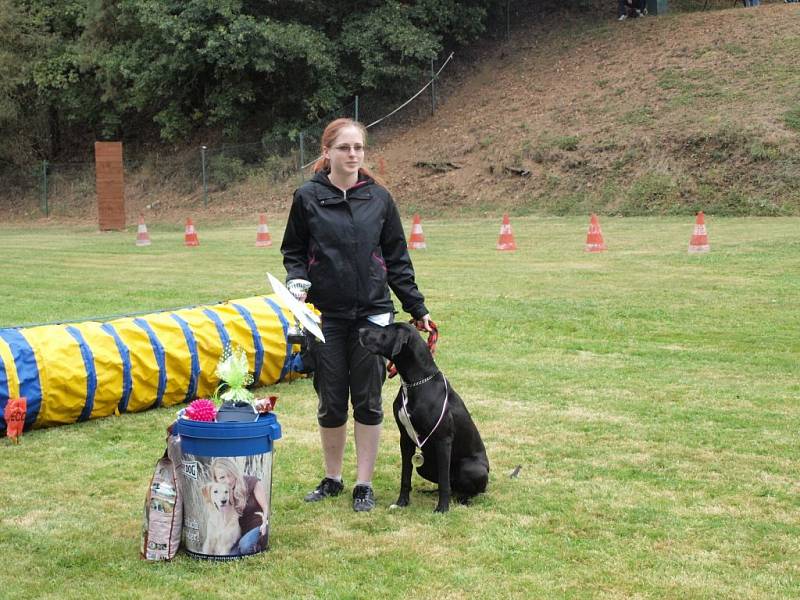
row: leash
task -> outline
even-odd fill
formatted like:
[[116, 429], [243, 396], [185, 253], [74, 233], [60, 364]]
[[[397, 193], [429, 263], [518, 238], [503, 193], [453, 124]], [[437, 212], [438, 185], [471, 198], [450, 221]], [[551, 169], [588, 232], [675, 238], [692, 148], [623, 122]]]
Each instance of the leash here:
[[421, 380], [410, 384], [402, 383], [401, 389], [402, 405], [397, 416], [404, 426], [409, 436], [415, 443], [417, 448], [412, 459], [413, 466], [420, 467], [424, 464], [424, 460], [421, 450], [423, 446], [431, 437], [443, 420], [447, 407], [449, 394], [447, 381], [442, 373], [442, 378], [445, 385], [445, 394], [440, 417], [426, 438], [420, 442], [419, 437], [411, 421], [407, 409], [407, 400], [408, 402], [407, 388], [421, 385], [428, 382], [442, 372], [438, 371], [436, 373]]
[[[431, 354], [434, 354], [439, 336], [438, 327], [434, 321], [430, 320], [429, 324], [432, 330], [429, 332], [427, 344]], [[396, 376], [398, 372], [396, 367], [392, 361], [388, 361], [387, 366], [388, 378], [392, 378]], [[413, 319], [408, 322], [414, 325], [418, 331], [425, 331], [424, 327], [418, 324], [418, 322]]]

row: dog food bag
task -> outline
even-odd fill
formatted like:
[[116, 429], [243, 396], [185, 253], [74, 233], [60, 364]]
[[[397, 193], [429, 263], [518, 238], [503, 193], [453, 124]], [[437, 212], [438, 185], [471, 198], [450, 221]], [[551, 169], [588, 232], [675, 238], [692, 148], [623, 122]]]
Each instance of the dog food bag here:
[[178, 487], [172, 462], [165, 451], [164, 456], [158, 461], [146, 495], [144, 507], [144, 514], [140, 554], [143, 559], [150, 561], [170, 560], [175, 556], [180, 546], [183, 512], [180, 492]]

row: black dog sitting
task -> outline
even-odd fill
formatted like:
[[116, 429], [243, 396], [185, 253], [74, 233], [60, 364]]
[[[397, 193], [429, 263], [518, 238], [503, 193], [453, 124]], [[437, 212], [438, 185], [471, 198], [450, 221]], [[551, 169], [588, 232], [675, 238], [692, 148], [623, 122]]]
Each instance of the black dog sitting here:
[[438, 369], [427, 346], [414, 327], [408, 324], [394, 324], [384, 327], [363, 328], [359, 330], [359, 341], [365, 349], [393, 360], [403, 381], [402, 386], [393, 404], [394, 416], [401, 433], [400, 442], [402, 461], [401, 487], [396, 506], [408, 506], [411, 487], [412, 456], [418, 462], [419, 456], [413, 456], [421, 450], [422, 464], [414, 463], [420, 476], [439, 485], [439, 497], [436, 512], [448, 512], [451, 490], [462, 503], [485, 490], [488, 482], [489, 463], [481, 437], [463, 401]]

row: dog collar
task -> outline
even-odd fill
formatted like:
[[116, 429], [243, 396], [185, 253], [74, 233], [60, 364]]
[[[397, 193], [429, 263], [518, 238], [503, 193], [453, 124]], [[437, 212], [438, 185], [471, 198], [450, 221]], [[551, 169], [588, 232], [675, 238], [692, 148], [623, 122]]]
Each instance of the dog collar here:
[[430, 381], [440, 373], [440, 371], [437, 371], [429, 376], [415, 382], [410, 383], [404, 382], [401, 377], [401, 384], [403, 388], [407, 388], [414, 387], [421, 385]]

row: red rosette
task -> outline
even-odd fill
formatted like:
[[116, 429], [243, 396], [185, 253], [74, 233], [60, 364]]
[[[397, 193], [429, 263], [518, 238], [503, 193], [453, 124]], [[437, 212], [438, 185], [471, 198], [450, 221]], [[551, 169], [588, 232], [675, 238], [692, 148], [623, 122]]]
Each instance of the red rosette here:
[[255, 400], [254, 405], [257, 412], [264, 414], [271, 412], [274, 408], [277, 402], [277, 396], [273, 395], [266, 398], [262, 398]]

